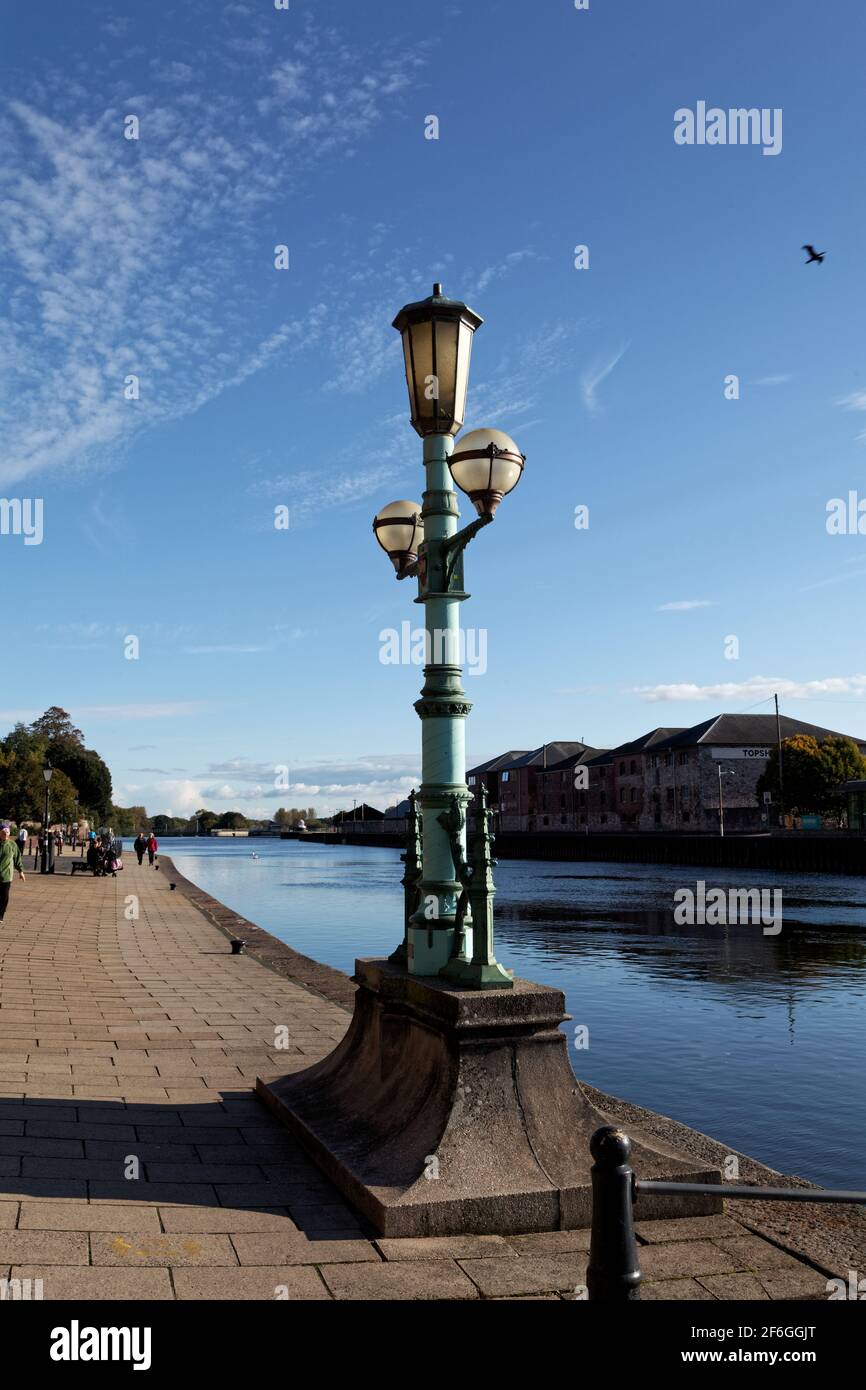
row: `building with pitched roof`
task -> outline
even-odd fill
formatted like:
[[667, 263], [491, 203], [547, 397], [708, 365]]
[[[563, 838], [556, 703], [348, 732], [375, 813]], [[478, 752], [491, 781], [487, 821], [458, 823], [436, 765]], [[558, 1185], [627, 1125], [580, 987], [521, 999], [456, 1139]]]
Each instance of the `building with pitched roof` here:
[[[725, 828], [732, 831], [757, 831], [777, 823], [778, 805], [759, 806], [755, 789], [773, 748], [777, 745], [777, 722], [774, 714], [721, 714], [655, 742], [643, 755], [644, 796], [637, 828], [653, 830], [719, 831], [721, 795], [724, 807]], [[866, 754], [866, 740], [781, 715], [778, 730], [783, 741], [797, 735], [810, 735], [820, 743], [828, 738], [848, 737]]]

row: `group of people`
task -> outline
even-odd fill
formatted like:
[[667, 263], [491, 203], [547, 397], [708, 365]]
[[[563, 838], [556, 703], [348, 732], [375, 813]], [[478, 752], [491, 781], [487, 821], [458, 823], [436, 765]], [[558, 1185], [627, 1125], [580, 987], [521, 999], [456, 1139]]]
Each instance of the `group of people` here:
[[138, 860], [138, 864], [142, 865], [145, 852], [147, 853], [149, 866], [158, 867], [156, 860], [158, 849], [158, 842], [154, 834], [140, 831], [134, 842], [134, 849]]
[[[13, 840], [11, 826], [7, 823], [0, 823], [0, 924], [4, 921], [9, 902], [13, 875], [17, 873], [21, 881], [25, 882], [24, 859], [33, 838], [23, 825]], [[87, 838], [86, 861], [94, 876], [115, 876], [122, 867], [122, 841], [116, 837], [112, 827], [99, 831], [90, 830]], [[146, 852], [149, 865], [158, 869], [158, 841], [152, 832], [139, 832], [133, 844], [140, 866]], [[46, 847], [52, 842], [55, 856], [61, 856], [64, 842], [62, 831], [39, 831], [33, 849], [35, 866]]]
[[110, 827], [97, 833], [91, 829], [89, 833], [86, 854], [86, 863], [95, 876], [116, 876], [117, 872], [123, 868], [122, 857], [122, 844], [120, 839], [115, 837], [113, 831]]

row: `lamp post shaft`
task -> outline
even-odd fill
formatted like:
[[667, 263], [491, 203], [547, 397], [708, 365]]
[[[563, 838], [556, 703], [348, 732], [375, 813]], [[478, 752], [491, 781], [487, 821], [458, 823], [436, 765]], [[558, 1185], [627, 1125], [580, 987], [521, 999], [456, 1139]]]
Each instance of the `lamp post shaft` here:
[[43, 847], [40, 868], [41, 874], [48, 874], [50, 863], [52, 857], [49, 851], [49, 786], [46, 781], [45, 790], [45, 797], [43, 821]]
[[[455, 794], [464, 810], [471, 798], [466, 783], [465, 752], [465, 719], [471, 707], [462, 688], [459, 658], [459, 604], [466, 595], [448, 585], [441, 544], [456, 533], [460, 512], [447, 463], [454, 444], [449, 435], [437, 434], [424, 437], [426, 488], [423, 498], [424, 542], [422, 549], [424, 567], [418, 600], [425, 608], [426, 658], [423, 690], [415, 708], [422, 722], [422, 779], [418, 796], [423, 828], [423, 871], [419, 905], [412, 917], [408, 933], [408, 972], [427, 976], [437, 974], [453, 954], [457, 903], [462, 886], [456, 878], [448, 831], [439, 823], [438, 816], [449, 809]], [[465, 850], [465, 827], [460, 834]]]

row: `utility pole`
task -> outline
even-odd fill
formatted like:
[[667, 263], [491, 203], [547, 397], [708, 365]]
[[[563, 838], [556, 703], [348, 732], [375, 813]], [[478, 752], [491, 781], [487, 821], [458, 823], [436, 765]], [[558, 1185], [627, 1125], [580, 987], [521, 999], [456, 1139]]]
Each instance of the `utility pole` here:
[[717, 763], [719, 787], [719, 805], [720, 827], [720, 837], [724, 837], [725, 833], [724, 824], [724, 812], [723, 789], [722, 779], [723, 775], [735, 775], [733, 770], [727, 770], [723, 773], [721, 766], [721, 761]]
[[780, 824], [784, 824], [784, 801], [783, 778], [783, 756], [780, 723], [778, 694], [774, 695], [777, 730], [778, 766], [779, 784]]

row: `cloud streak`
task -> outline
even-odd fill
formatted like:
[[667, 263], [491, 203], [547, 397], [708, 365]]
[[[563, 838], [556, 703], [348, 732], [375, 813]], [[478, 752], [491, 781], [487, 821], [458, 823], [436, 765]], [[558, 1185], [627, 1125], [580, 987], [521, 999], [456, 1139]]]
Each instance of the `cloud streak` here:
[[656, 608], [656, 612], [681, 612], [713, 606], [715, 606], [713, 601], [705, 600], [685, 600], [681, 601], [675, 601], [664, 604]]
[[823, 696], [866, 696], [866, 675], [858, 675], [831, 677], [807, 681], [796, 681], [789, 678], [756, 676], [741, 682], [724, 682], [702, 685], [686, 682], [634, 687], [629, 692], [648, 702], [682, 702], [716, 700], [736, 700], [751, 699], [758, 702], [775, 694], [790, 699], [817, 699]]
[[614, 370], [627, 351], [629, 344], [625, 344], [614, 356], [603, 363], [592, 366], [583, 373], [581, 379], [581, 390], [584, 406], [591, 415], [597, 415], [601, 413], [602, 407], [598, 399], [598, 390], [601, 385]]

